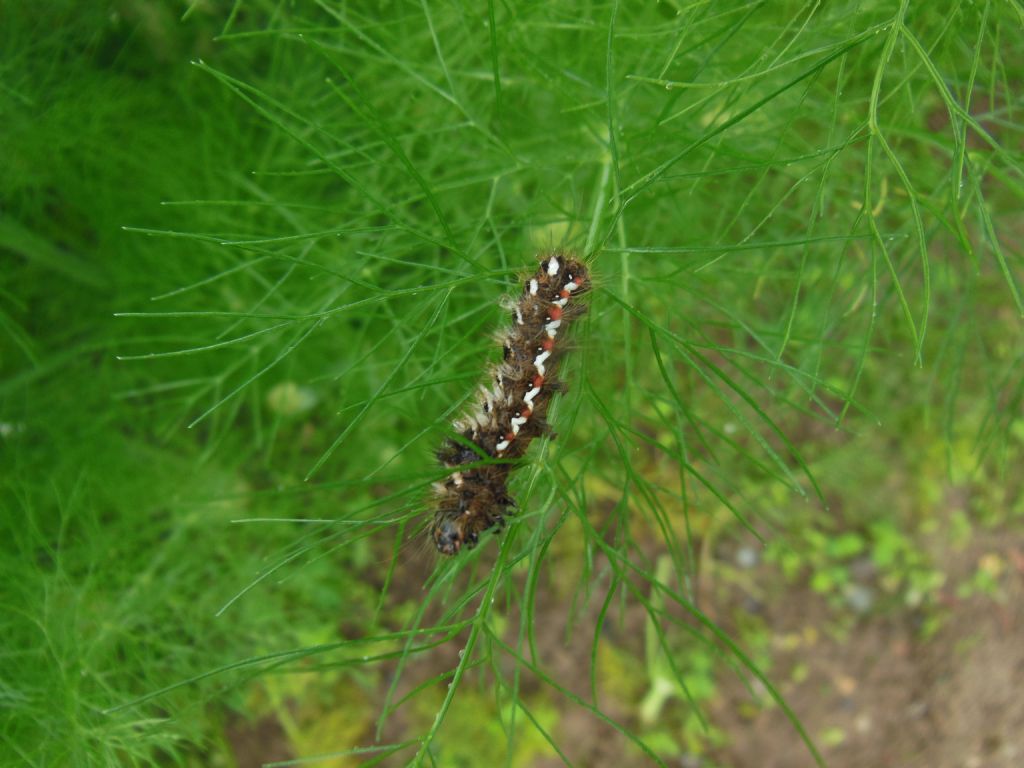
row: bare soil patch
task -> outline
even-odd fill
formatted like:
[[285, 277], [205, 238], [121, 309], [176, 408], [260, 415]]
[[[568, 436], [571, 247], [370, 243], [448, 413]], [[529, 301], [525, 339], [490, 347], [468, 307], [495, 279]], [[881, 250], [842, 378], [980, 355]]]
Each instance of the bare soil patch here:
[[[770, 676], [818, 744], [830, 768], [1018, 768], [1024, 764], [1024, 580], [1024, 535], [989, 536], [943, 564], [950, 575], [948, 592], [943, 594], [945, 621], [933, 637], [922, 638], [920, 617], [904, 612], [863, 618], [844, 634], [827, 631], [834, 617], [821, 598], [805, 589], [765, 608], [767, 620], [776, 638], [800, 639], [796, 647], [776, 655], [777, 663]], [[733, 678], [722, 682], [722, 692], [711, 719], [730, 735], [731, 744], [714, 756], [720, 765], [741, 768], [799, 768], [815, 764], [792, 727], [777, 707], [754, 708], [744, 682]], [[957, 599], [954, 586], [977, 566], [979, 558], [995, 554], [1006, 564], [997, 599], [985, 596]]]

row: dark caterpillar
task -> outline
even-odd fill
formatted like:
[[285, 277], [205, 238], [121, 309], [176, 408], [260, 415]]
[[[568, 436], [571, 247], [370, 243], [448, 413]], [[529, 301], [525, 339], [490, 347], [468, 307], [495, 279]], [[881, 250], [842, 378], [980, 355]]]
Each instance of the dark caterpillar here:
[[[444, 482], [435, 484], [437, 503], [430, 534], [440, 553], [455, 555], [463, 547], [474, 548], [481, 533], [495, 526], [504, 526], [504, 513], [516, 504], [507, 491], [507, 478], [534, 439], [550, 431], [545, 417], [553, 395], [564, 388], [556, 376], [564, 345], [556, 343], [568, 324], [587, 310], [577, 300], [591, 288], [586, 265], [567, 254], [557, 253], [544, 256], [536, 273], [525, 281], [523, 293], [513, 305], [513, 324], [503, 335], [503, 360], [491, 369], [491, 388], [483, 387], [473, 411], [452, 426], [460, 438], [448, 437], [437, 452], [438, 460], [451, 472]], [[499, 463], [484, 463], [491, 459], [507, 460]]]

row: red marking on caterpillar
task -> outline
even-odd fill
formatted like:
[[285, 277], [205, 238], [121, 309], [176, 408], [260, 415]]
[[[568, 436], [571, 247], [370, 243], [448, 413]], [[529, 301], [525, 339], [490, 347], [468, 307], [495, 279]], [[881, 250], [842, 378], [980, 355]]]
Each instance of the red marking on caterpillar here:
[[[553, 395], [564, 388], [556, 375], [565, 347], [556, 343], [570, 323], [586, 311], [586, 307], [577, 300], [591, 288], [586, 265], [567, 254], [558, 253], [542, 256], [537, 272], [525, 281], [523, 292], [512, 308], [513, 322], [503, 335], [503, 361], [491, 367], [490, 378], [494, 383], [490, 389], [481, 387], [481, 394], [471, 411], [453, 425], [458, 437], [447, 437], [436, 454], [440, 463], [451, 472], [443, 482], [435, 484], [436, 507], [430, 535], [440, 553], [455, 555], [463, 547], [474, 548], [481, 533], [495, 526], [503, 527], [506, 511], [516, 506], [507, 489], [507, 480], [533, 439], [551, 431], [545, 417]], [[489, 458], [511, 460], [498, 463], [484, 463]]]

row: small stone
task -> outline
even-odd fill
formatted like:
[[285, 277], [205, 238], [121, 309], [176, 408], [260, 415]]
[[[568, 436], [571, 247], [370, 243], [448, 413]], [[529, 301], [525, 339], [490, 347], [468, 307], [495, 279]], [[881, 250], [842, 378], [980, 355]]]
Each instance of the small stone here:
[[754, 547], [748, 545], [744, 545], [737, 550], [734, 557], [737, 567], [746, 570], [752, 569], [760, 563], [760, 552]]
[[866, 614], [873, 608], [875, 601], [875, 594], [874, 590], [865, 585], [854, 583], [846, 584], [843, 590], [843, 598], [853, 611], [860, 614]]

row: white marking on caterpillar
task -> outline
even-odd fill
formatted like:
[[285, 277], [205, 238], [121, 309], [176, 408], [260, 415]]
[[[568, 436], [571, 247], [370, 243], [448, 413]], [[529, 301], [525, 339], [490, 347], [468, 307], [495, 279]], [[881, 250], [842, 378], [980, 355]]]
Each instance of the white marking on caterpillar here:
[[524, 396], [523, 400], [527, 405], [532, 407], [532, 402], [535, 397], [540, 393], [541, 389], [540, 387], [534, 387]]
[[516, 320], [518, 325], [524, 325], [524, 320], [523, 315], [521, 310], [518, 306], [515, 308], [515, 312]]
[[554, 301], [552, 303], [559, 307], [564, 307], [568, 302], [568, 298], [561, 298]]
[[463, 476], [461, 472], [452, 473], [451, 477], [453, 481], [456, 486], [460, 486], [463, 484], [464, 480]]
[[571, 280], [564, 285], [564, 290], [571, 292], [575, 291], [579, 287], [578, 284]]
[[550, 351], [545, 351], [536, 357], [534, 361], [534, 365], [540, 375], [543, 376], [545, 374], [544, 361], [550, 357]]
[[554, 337], [555, 333], [561, 324], [561, 320], [551, 320], [545, 327], [548, 332], [549, 336]]
[[558, 261], [556, 257], [551, 257], [548, 263], [547, 274], [550, 276], [555, 276], [558, 272], [560, 266]]
[[496, 451], [500, 452], [505, 450], [509, 447], [510, 443], [508, 440], [502, 440], [501, 442], [497, 443], [496, 447]]
[[529, 289], [530, 295], [537, 295], [539, 287], [538, 281], [535, 279], [531, 279], [529, 285]]

